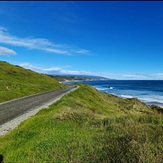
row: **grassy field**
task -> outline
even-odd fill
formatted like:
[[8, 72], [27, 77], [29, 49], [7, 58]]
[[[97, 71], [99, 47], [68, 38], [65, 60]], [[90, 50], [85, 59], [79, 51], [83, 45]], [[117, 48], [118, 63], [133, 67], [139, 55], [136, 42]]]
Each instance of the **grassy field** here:
[[39, 74], [30, 70], [25, 69], [18, 66], [15, 66], [10, 64], [6, 62], [0, 61], [0, 102], [2, 102], [20, 97], [33, 94], [40, 92], [44, 92], [50, 90], [54, 90], [65, 86], [58, 83], [56, 80], [49, 77], [47, 75]]
[[124, 163], [128, 162], [137, 163], [161, 163], [163, 159], [163, 116], [161, 112], [144, 104], [136, 99], [121, 99], [115, 96], [99, 92], [95, 89], [88, 85], [80, 85], [80, 88], [64, 96], [57, 102], [46, 109], [41, 110], [38, 114], [25, 121], [16, 129], [7, 134], [6, 136], [0, 137], [0, 154], [3, 155], [5, 163], [15, 162], [18, 163], [46, 163], [44, 162], [53, 163], [68, 162], [77, 163], [90, 162], [99, 163], [103, 162], [118, 163]]

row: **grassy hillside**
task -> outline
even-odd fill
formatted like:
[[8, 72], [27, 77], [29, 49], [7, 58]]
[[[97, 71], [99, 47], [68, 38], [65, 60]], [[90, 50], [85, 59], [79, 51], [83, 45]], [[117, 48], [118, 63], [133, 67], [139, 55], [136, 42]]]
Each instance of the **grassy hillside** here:
[[4, 162], [13, 162], [22, 163], [37, 162], [41, 163], [48, 162], [95, 162], [93, 163], [102, 162], [120, 162], [124, 163], [129, 162], [136, 163], [141, 162], [160, 163], [163, 159], [163, 115], [156, 110], [135, 99], [120, 99], [118, 97], [99, 92], [90, 86], [86, 85], [80, 85], [80, 88], [63, 97], [56, 103], [52, 105], [47, 109], [43, 109], [36, 115], [22, 123], [18, 128], [12, 131], [7, 135], [3, 137], [0, 137], [0, 154], [4, 156]]
[[39, 74], [30, 70], [25, 69], [18, 66], [15, 66], [10, 64], [6, 62], [0, 61], [0, 102], [1, 102], [24, 96], [40, 92], [56, 89], [63, 87], [63, 85], [59, 84], [57, 81], [47, 76], [48, 75]]

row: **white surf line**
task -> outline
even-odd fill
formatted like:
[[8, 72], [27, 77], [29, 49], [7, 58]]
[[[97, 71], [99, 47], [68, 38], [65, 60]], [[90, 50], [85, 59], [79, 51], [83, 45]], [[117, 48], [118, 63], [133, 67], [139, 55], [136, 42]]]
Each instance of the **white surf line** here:
[[69, 93], [79, 88], [79, 86], [75, 87], [77, 88], [74, 88], [71, 90], [61, 95], [54, 100], [50, 101], [51, 102], [46, 103], [43, 105], [34, 109], [30, 110], [23, 114], [17, 117], [10, 121], [5, 123], [2, 125], [0, 125], [0, 136], [2, 136], [6, 134], [10, 131], [17, 127], [20, 123], [32, 116], [39, 112], [41, 109], [46, 108], [47, 108], [52, 104], [61, 99], [64, 95]]

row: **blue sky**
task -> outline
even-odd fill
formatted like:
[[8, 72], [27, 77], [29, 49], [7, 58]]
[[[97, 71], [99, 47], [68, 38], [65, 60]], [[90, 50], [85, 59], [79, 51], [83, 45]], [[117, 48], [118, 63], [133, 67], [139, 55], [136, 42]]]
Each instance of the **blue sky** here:
[[90, 2], [85, 1], [71, 2], [39, 1], [41, 2], [19, 2], [5, 1], [0, 3], [0, 59], [10, 63], [19, 65], [23, 67], [28, 68], [41, 73], [58, 74], [73, 74], [96, 75], [117, 79], [163, 79], [163, 2], [141, 2], [137, 1], [133, 2], [122, 2], [118, 1], [112, 2], [102, 2], [98, 1]]

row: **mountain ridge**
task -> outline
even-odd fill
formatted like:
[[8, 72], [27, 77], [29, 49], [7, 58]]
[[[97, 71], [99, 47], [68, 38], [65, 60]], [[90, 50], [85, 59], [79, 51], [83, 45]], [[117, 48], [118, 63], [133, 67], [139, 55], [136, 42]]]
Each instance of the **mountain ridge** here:
[[61, 81], [74, 80], [116, 80], [114, 79], [110, 79], [105, 77], [99, 76], [85, 75], [56, 75], [52, 74], [54, 75], [47, 75], [49, 76], [57, 80], [57, 81]]

